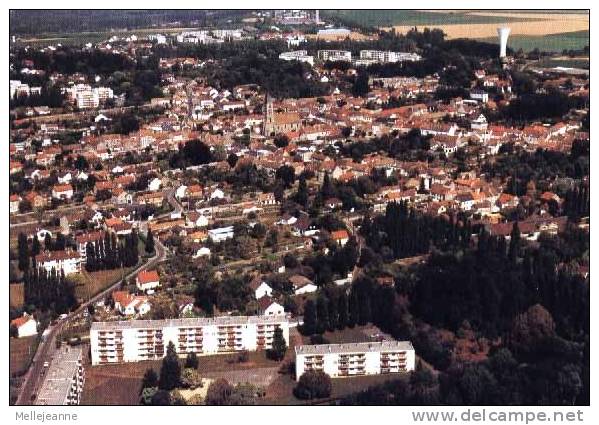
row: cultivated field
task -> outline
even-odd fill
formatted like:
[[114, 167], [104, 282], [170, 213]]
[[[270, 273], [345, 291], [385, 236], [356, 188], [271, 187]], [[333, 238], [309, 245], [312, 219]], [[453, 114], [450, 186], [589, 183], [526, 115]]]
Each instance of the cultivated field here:
[[123, 275], [124, 277], [132, 268], [125, 268], [123, 269], [105, 270], [93, 272], [89, 272], [83, 271], [78, 281], [75, 292], [77, 297], [80, 299], [86, 299], [100, 292], [115, 283], [121, 280]]
[[[559, 34], [583, 31], [589, 31], [589, 15], [585, 13], [526, 13], [504, 12], [472, 11], [457, 12], [453, 11], [445, 11], [449, 16], [460, 15], [464, 22], [460, 23], [448, 22], [420, 23], [419, 25], [443, 30], [449, 39], [462, 38], [485, 38], [498, 36], [496, 30], [498, 26], [505, 25], [511, 27], [511, 36], [523, 35], [528, 36], [542, 36], [552, 34]], [[405, 33], [418, 23], [412, 23], [392, 26], [398, 33]], [[480, 22], [481, 18], [490, 20], [490, 22]], [[386, 26], [387, 31], [391, 28]]]
[[9, 347], [10, 355], [9, 370], [11, 375], [21, 373], [26, 370], [33, 355], [35, 353], [37, 336], [33, 336], [20, 338], [11, 338], [9, 341]]

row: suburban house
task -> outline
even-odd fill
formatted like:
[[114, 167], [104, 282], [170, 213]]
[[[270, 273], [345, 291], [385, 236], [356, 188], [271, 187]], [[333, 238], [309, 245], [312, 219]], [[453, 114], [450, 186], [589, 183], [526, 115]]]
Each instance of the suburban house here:
[[63, 271], [66, 276], [80, 272], [82, 259], [79, 252], [71, 250], [60, 250], [56, 251], [45, 251], [35, 256], [35, 260], [38, 266], [44, 268], [46, 272], [50, 272], [54, 269], [57, 272]]
[[304, 276], [300, 275], [294, 275], [288, 278], [289, 282], [292, 284], [293, 290], [295, 295], [300, 295], [315, 292], [318, 288], [312, 281]]
[[73, 195], [73, 187], [69, 184], [58, 184], [53, 186], [52, 193], [52, 197], [58, 199], [71, 199]]
[[131, 316], [136, 314], [143, 315], [150, 311], [151, 306], [147, 296], [135, 296], [126, 291], [114, 291], [112, 294], [112, 299], [114, 300], [115, 306], [119, 313], [125, 316]]
[[349, 239], [349, 235], [347, 231], [343, 229], [344, 230], [339, 230], [331, 232], [331, 240], [333, 240], [336, 244], [340, 246], [344, 246], [348, 241]]
[[254, 291], [255, 298], [258, 299], [268, 296], [269, 298], [272, 294], [272, 289], [267, 283], [262, 280], [260, 276], [258, 276], [251, 280], [249, 284], [250, 288]]
[[136, 285], [139, 290], [142, 291], [152, 290], [160, 286], [160, 279], [157, 271], [155, 270], [147, 271], [145, 270], [138, 273], [136, 281]]
[[10, 322], [10, 327], [14, 326], [17, 330], [17, 337], [20, 338], [35, 335], [38, 333], [37, 328], [37, 322], [32, 315], [29, 315], [25, 312], [22, 316], [15, 319]]
[[266, 296], [259, 299], [258, 301], [260, 313], [265, 316], [280, 315], [285, 315], [284, 307], [278, 303], [268, 296]]

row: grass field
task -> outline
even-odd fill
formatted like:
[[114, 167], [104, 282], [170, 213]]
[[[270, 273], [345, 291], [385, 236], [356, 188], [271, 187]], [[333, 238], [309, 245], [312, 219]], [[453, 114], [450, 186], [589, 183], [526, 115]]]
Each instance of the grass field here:
[[[321, 16], [326, 19], [327, 17], [338, 18], [343, 21], [363, 26], [379, 27], [384, 26], [409, 25], [434, 25], [467, 24], [482, 23], [486, 24], [504, 22], [505, 18], [498, 16], [481, 16], [469, 14], [464, 11], [445, 11], [447, 12], [435, 11], [401, 10], [330, 10], [321, 12]], [[525, 17], [512, 17], [513, 21], [526, 20], [531, 18]]]
[[[590, 45], [590, 34], [588, 30], [580, 31], [557, 34], [550, 34], [541, 36], [525, 35], [513, 35], [508, 38], [508, 46], [516, 51], [520, 49], [526, 52], [537, 48], [542, 51], [562, 52], [564, 49], [571, 50], [579, 50]], [[484, 41], [493, 43], [497, 43], [497, 37], [481, 38], [480, 41]]]
[[100, 292], [115, 283], [121, 280], [122, 276], [126, 275], [132, 268], [126, 268], [122, 269], [106, 270], [91, 272], [83, 271], [78, 279], [79, 279], [75, 292], [76, 296], [80, 299], [86, 299]]
[[9, 343], [9, 350], [10, 354], [9, 365], [9, 369], [11, 376], [14, 374], [18, 374], [26, 371], [35, 352], [37, 344], [37, 335], [21, 338], [10, 338]]

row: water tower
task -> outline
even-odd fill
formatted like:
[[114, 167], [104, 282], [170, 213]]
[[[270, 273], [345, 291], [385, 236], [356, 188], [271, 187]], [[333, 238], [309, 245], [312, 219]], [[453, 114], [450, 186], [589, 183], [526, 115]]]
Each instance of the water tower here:
[[499, 57], [501, 58], [505, 58], [506, 56], [506, 51], [508, 38], [510, 34], [511, 30], [509, 27], [501, 27], [496, 29], [499, 37], [500, 51]]

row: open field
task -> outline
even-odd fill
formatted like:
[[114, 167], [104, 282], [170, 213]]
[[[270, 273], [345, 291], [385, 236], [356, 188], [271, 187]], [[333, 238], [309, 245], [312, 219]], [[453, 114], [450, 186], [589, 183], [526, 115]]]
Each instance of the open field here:
[[75, 290], [76, 296], [80, 299], [86, 299], [93, 296], [115, 283], [121, 280], [123, 276], [127, 275], [132, 268], [125, 268], [123, 269], [105, 270], [93, 272], [88, 272], [84, 270], [81, 275]]
[[138, 393], [143, 376], [147, 368], [154, 368], [158, 373], [160, 369], [160, 361], [143, 361], [145, 362], [100, 366], [96, 366], [92, 367], [87, 365], [85, 369], [86, 377], [81, 403], [83, 405], [138, 405]]
[[12, 308], [19, 308], [23, 306], [24, 300], [24, 286], [21, 282], [20, 284], [9, 284], [9, 306]]
[[[542, 51], [549, 51], [560, 52], [564, 50], [580, 50], [590, 45], [590, 39], [589, 30], [584, 31], [570, 32], [556, 34], [540, 35], [511, 35], [508, 40], [508, 46], [514, 50], [532, 51], [536, 48]], [[497, 43], [497, 36], [484, 38], [478, 40], [493, 43]], [[553, 65], [554, 66], [563, 66], [558, 64]]]
[[10, 338], [9, 343], [10, 358], [9, 367], [10, 374], [18, 374], [24, 372], [27, 368], [31, 359], [35, 353], [37, 336], [35, 335], [30, 337], [18, 338]]

